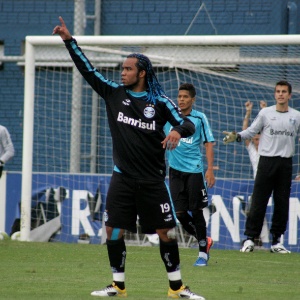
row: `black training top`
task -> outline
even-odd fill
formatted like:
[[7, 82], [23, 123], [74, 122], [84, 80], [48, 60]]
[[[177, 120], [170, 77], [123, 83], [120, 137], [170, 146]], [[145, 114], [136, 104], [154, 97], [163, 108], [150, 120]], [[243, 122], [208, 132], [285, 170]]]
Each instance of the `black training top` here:
[[171, 123], [175, 130], [181, 134], [181, 137], [186, 137], [192, 135], [195, 130], [194, 124], [186, 118], [184, 118], [172, 100], [165, 96], [159, 96], [154, 104], [147, 101], [147, 91], [139, 93], [134, 92], [128, 89], [123, 86], [105, 78], [90, 62], [77, 44], [76, 40], [73, 38], [64, 42], [78, 70], [95, 91], [105, 100], [107, 115], [113, 142], [113, 159], [116, 166], [122, 173], [134, 178], [148, 180], [164, 180], [166, 174], [165, 157], [165, 149], [163, 149], [161, 143], [165, 137], [163, 127], [167, 121]]

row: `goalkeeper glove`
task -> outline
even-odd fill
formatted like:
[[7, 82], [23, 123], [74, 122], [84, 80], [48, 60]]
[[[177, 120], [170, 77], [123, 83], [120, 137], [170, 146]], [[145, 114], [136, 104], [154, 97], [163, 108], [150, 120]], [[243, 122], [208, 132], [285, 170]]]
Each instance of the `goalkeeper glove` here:
[[226, 144], [236, 141], [239, 142], [241, 141], [241, 136], [234, 131], [231, 132], [223, 131], [223, 134], [227, 135], [223, 138], [223, 143]]

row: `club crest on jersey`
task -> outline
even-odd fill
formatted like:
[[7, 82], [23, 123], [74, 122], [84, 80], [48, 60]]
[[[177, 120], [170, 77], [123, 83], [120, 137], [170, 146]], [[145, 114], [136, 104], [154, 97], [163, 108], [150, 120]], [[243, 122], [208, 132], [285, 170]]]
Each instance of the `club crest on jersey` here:
[[289, 122], [293, 125], [297, 122], [296, 121], [294, 118], [290, 118]]
[[150, 106], [146, 106], [144, 110], [144, 115], [146, 118], [150, 118], [154, 117], [155, 113], [155, 110], [153, 105], [148, 105]]

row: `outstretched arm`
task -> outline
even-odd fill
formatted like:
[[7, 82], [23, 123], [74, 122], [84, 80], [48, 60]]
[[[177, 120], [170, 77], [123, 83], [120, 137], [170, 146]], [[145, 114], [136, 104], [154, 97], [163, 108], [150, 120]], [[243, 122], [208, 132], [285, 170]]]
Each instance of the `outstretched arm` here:
[[62, 17], [60, 15], [59, 19], [61, 23], [61, 25], [57, 25], [53, 30], [52, 35], [57, 34], [59, 34], [63, 41], [64, 40], [70, 40], [72, 37], [67, 27], [66, 26], [64, 21]]
[[90, 85], [101, 97], [105, 99], [107, 94], [110, 93], [113, 88], [111, 84], [112, 81], [105, 79], [100, 73], [92, 64], [89, 60], [85, 55], [82, 50], [78, 45], [76, 40], [72, 36], [67, 27], [62, 17], [59, 18], [61, 24], [54, 27], [52, 34], [58, 34], [62, 39], [71, 57], [77, 68], [81, 74], [84, 78]]

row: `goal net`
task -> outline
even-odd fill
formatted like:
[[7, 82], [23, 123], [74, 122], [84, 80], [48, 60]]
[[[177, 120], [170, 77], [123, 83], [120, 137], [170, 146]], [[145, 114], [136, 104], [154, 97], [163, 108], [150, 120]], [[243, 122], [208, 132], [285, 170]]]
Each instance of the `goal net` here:
[[[296, 36], [266, 36], [114, 36], [78, 36], [77, 41], [93, 64], [107, 78], [120, 83], [121, 64], [127, 55], [134, 52], [144, 53], [151, 59], [158, 79], [169, 97], [176, 101], [178, 86], [186, 81], [195, 85], [197, 93], [197, 99], [194, 108], [205, 113], [211, 125], [215, 139], [214, 156], [215, 187], [209, 190], [209, 201], [217, 211], [205, 209], [209, 235], [214, 239], [216, 248], [227, 249], [239, 249], [243, 236], [246, 215], [253, 186], [253, 171], [244, 143], [222, 144], [223, 131], [241, 130], [245, 112], [245, 102], [250, 101], [254, 104], [249, 125], [260, 109], [259, 102], [264, 99], [268, 106], [275, 105], [274, 94], [275, 82], [286, 79], [294, 86], [290, 107], [299, 108], [300, 92], [300, 38]], [[21, 240], [47, 240], [52, 241], [98, 243], [105, 240], [105, 234], [102, 230], [102, 215], [105, 208], [106, 194], [113, 167], [111, 138], [107, 122], [104, 102], [79, 75], [60, 37], [27, 36], [26, 41], [24, 130], [21, 223]], [[298, 251], [300, 207], [298, 181], [293, 181], [290, 203], [289, 221], [286, 233], [282, 238], [285, 245], [294, 251]], [[271, 197], [268, 206], [264, 229], [258, 247], [269, 247], [268, 229], [270, 228], [273, 204]], [[191, 246], [194, 241], [178, 226], [178, 239], [182, 246]], [[126, 238], [141, 244], [148, 243], [148, 238], [141, 235], [127, 234]], [[299, 151], [297, 146], [294, 162], [293, 176], [298, 175]]]

